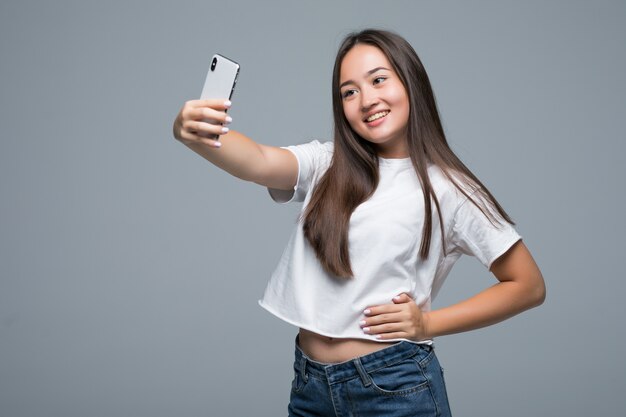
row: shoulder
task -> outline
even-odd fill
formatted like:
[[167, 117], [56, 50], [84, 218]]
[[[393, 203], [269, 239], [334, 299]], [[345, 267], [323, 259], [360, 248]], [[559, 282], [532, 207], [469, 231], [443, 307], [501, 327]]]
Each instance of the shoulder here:
[[429, 164], [428, 171], [429, 178], [443, 212], [455, 212], [469, 197], [477, 191], [476, 187], [472, 185], [467, 180], [463, 174], [454, 170], [450, 170], [446, 173], [442, 168], [434, 164]]
[[315, 139], [301, 144], [299, 144], [284, 146], [285, 149], [289, 149], [295, 153], [301, 154], [305, 154], [311, 158], [315, 158], [332, 156], [334, 149], [334, 141], [322, 141]]
[[315, 143], [323, 157], [325, 157], [329, 159], [332, 158], [333, 152], [334, 154], [334, 142], [332, 141], [326, 141], [322, 142], [316, 139], [311, 142], [311, 143]]
[[329, 167], [331, 162], [334, 148], [334, 142], [330, 141], [322, 141], [315, 139], [304, 143], [286, 146], [281, 147], [292, 152], [296, 157], [298, 164], [298, 183], [303, 185], [314, 181], [323, 172]]
[[304, 149], [316, 152], [333, 152], [334, 148], [334, 141], [322, 141], [318, 139], [314, 139], [304, 143], [285, 146], [285, 148]]
[[293, 152], [298, 160], [301, 169], [316, 171], [327, 168], [331, 161], [334, 149], [334, 141], [325, 141], [323, 142], [317, 139], [316, 139], [300, 144], [287, 146], [283, 147]]

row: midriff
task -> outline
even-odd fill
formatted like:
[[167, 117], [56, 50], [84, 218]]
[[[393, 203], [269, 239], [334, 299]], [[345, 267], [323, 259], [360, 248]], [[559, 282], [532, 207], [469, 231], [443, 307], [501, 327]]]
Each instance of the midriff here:
[[324, 336], [308, 330], [301, 328], [299, 331], [298, 344], [301, 350], [309, 357], [317, 362], [328, 363], [339, 363], [383, 349], [397, 342], [378, 342], [364, 339], [348, 338], [335, 338]]

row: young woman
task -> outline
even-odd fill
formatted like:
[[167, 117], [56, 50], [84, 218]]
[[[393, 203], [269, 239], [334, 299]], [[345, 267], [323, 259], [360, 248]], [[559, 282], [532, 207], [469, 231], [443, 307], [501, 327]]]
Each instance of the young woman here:
[[[288, 409], [290, 416], [450, 416], [443, 375], [432, 344], [434, 337], [483, 327], [503, 320], [542, 303], [546, 294], [542, 275], [511, 220], [495, 198], [448, 147], [428, 77], [414, 49], [399, 35], [382, 30], [366, 30], [348, 35], [339, 48], [333, 72], [332, 95], [334, 118], [334, 142], [316, 141], [282, 148], [258, 144], [241, 134], [201, 120], [210, 119], [227, 124], [232, 121], [225, 111], [231, 104], [220, 99], [187, 101], [174, 122], [174, 136], [207, 160], [239, 178], [266, 186], [275, 202], [303, 201], [303, 209], [297, 226], [259, 304], [278, 317], [301, 328], [295, 342], [294, 376]], [[462, 254], [474, 256], [491, 271], [499, 283], [460, 303], [433, 311], [430, 304], [453, 265]], [[221, 133], [221, 143], [205, 137]]]

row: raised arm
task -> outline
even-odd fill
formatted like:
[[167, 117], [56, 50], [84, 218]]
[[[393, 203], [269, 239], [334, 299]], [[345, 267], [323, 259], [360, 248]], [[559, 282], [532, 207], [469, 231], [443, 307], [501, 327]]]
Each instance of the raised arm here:
[[[185, 103], [174, 121], [173, 130], [174, 137], [201, 156], [215, 165], [238, 178], [272, 188], [288, 190], [293, 189], [297, 181], [298, 169], [298, 163], [296, 157], [288, 150], [273, 146], [261, 145], [241, 133], [231, 130], [226, 126], [233, 120], [224, 112], [231, 106], [229, 101], [219, 100], [192, 100]], [[220, 135], [220, 140], [209, 139], [214, 134]]]

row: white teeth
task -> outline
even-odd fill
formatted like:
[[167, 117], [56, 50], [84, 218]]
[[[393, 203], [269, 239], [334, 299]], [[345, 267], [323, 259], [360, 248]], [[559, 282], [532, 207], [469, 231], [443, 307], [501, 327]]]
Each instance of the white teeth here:
[[385, 116], [390, 112], [388, 111], [384, 111], [376, 113], [375, 114], [371, 116], [366, 119], [367, 122], [371, 122]]

